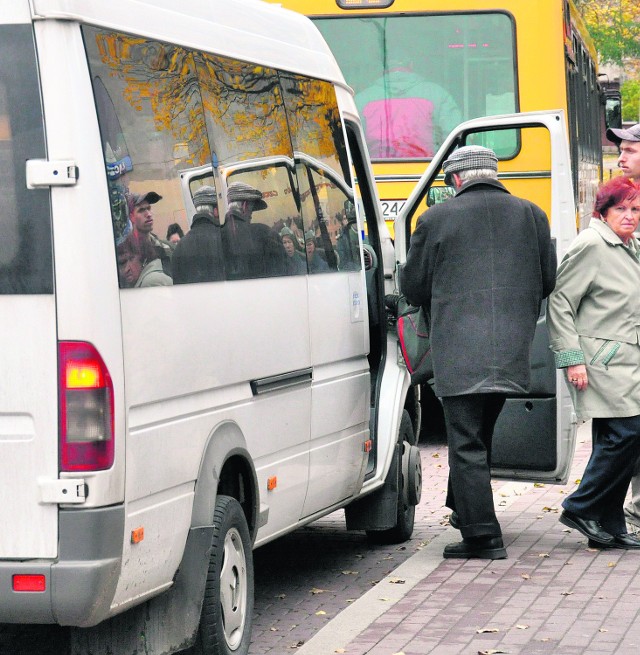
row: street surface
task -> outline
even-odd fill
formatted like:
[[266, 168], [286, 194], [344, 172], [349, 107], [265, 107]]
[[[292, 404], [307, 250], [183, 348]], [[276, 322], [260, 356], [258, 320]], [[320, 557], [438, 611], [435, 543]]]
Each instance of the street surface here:
[[[640, 552], [588, 549], [585, 538], [557, 522], [563, 497], [573, 489], [584, 468], [590, 451], [590, 424], [580, 429], [573, 469], [568, 486], [540, 485], [494, 481], [494, 495], [509, 555], [508, 560], [442, 560], [442, 548], [447, 542], [459, 540], [459, 533], [449, 526], [444, 505], [447, 471], [447, 446], [442, 442], [421, 443], [424, 485], [413, 537], [406, 544], [389, 546], [369, 545], [364, 534], [346, 532], [342, 510], [255, 551], [256, 593], [251, 655], [330, 655], [335, 652], [351, 655], [474, 655], [478, 653], [508, 653], [512, 655], [633, 655], [640, 651]], [[19, 628], [12, 643], [5, 632], [0, 632], [0, 655], [64, 655], [65, 630], [48, 628]]]

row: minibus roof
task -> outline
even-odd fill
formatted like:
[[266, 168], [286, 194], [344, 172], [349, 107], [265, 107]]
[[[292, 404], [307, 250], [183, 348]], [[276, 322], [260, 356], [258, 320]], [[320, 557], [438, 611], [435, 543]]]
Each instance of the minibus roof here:
[[159, 40], [309, 76], [346, 86], [342, 73], [323, 37], [310, 20], [301, 14], [258, 0], [111, 0], [107, 2], [80, 0], [30, 0], [35, 19], [63, 19], [76, 21]]

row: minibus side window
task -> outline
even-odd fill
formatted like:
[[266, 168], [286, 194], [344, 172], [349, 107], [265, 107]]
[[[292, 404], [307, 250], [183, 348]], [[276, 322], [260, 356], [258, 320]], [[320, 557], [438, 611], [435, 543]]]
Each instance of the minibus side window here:
[[[180, 173], [210, 163], [211, 157], [193, 54], [184, 48], [124, 34], [83, 27], [102, 138], [109, 189], [121, 287], [141, 287], [171, 284], [173, 248], [166, 240], [168, 226], [177, 223], [184, 233], [188, 233], [193, 216], [187, 214], [182, 192]], [[209, 279], [224, 279], [224, 266], [220, 256], [209, 269]]]
[[280, 74], [289, 125], [296, 157], [298, 182], [306, 242], [309, 271], [313, 273], [342, 270], [359, 270], [361, 266], [360, 247], [350, 177], [350, 172], [342, 125], [333, 86], [326, 82], [289, 74]]
[[222, 230], [225, 263], [228, 280], [301, 274], [306, 273], [303, 252], [303, 234], [297, 190], [292, 187], [293, 156], [277, 72], [266, 67], [209, 54], [200, 54], [197, 59], [197, 69], [206, 115], [206, 121], [213, 155], [214, 173], [224, 179], [227, 190], [226, 207]]
[[25, 161], [32, 159], [46, 159], [43, 118], [32, 30], [30, 26], [10, 24], [0, 26], [0, 295], [17, 294], [49, 294], [53, 292], [51, 213], [48, 189], [27, 189]]

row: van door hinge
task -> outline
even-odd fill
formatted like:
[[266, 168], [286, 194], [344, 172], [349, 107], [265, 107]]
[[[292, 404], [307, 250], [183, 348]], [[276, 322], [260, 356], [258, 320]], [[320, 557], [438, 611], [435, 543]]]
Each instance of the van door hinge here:
[[29, 189], [51, 186], [70, 186], [76, 184], [79, 176], [79, 171], [77, 166], [73, 160], [54, 160], [32, 159], [26, 161], [26, 182]]
[[40, 479], [39, 484], [41, 495], [41, 502], [45, 504], [80, 504], [85, 502], [88, 494], [88, 486], [84, 479], [66, 479], [46, 480]]

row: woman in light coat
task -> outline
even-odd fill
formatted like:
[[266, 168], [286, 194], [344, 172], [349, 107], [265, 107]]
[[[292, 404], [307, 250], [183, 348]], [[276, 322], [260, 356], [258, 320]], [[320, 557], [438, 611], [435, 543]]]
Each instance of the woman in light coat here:
[[640, 549], [640, 538], [627, 534], [623, 506], [635, 463], [640, 453], [640, 245], [633, 235], [640, 220], [640, 187], [628, 179], [620, 177], [609, 181], [599, 189], [590, 226], [578, 235], [559, 266], [555, 290], [549, 298], [547, 321], [557, 367], [565, 369], [577, 415], [580, 420], [592, 419], [593, 450], [578, 489], [564, 500], [560, 521], [588, 537], [590, 547]]

